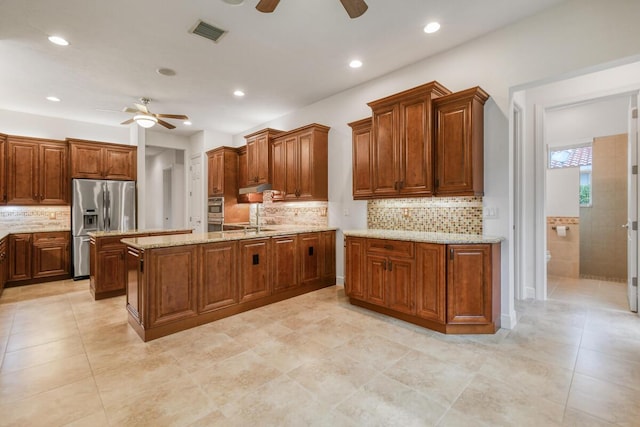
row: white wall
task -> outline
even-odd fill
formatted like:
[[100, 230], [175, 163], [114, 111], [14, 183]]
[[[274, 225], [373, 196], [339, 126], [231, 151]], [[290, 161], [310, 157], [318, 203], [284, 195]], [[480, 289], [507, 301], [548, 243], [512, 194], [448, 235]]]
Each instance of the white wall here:
[[187, 226], [186, 217], [186, 212], [184, 200], [185, 192], [185, 173], [184, 160], [178, 159], [183, 156], [180, 156], [175, 149], [167, 149], [156, 155], [146, 157], [146, 168], [145, 172], [147, 185], [151, 190], [146, 192], [146, 228], [153, 229], [164, 229], [164, 221], [163, 202], [164, 198], [163, 187], [163, 174], [165, 169], [172, 168], [171, 195], [172, 201], [171, 205], [172, 225], [170, 228], [181, 228]]
[[580, 167], [571, 167], [569, 168], [563, 168], [547, 169], [546, 216], [580, 217], [579, 206], [579, 177]]

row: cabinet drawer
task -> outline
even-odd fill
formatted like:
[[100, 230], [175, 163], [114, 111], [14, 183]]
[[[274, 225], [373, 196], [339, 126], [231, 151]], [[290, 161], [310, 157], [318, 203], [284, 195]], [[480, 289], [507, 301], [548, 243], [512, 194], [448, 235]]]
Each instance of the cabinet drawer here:
[[367, 251], [370, 252], [380, 253], [389, 256], [408, 257], [410, 258], [414, 256], [414, 242], [381, 239], [367, 239]]
[[40, 232], [36, 233], [33, 233], [33, 244], [39, 244], [56, 243], [65, 242], [69, 241], [69, 232]]

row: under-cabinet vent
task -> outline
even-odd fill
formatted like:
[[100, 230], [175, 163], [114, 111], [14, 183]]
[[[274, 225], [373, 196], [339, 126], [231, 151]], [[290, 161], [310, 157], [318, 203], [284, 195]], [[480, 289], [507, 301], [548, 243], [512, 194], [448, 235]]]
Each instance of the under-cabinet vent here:
[[227, 32], [219, 28], [215, 27], [200, 20], [192, 30], [192, 33], [216, 42]]

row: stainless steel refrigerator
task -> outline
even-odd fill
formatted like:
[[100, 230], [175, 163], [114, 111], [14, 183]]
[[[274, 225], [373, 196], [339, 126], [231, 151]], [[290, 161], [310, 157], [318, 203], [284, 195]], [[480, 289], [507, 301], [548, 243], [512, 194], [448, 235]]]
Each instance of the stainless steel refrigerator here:
[[73, 237], [73, 279], [87, 277], [90, 273], [89, 253], [90, 248], [88, 232], [97, 231], [110, 231], [114, 230], [123, 231], [134, 229], [136, 225], [135, 198], [135, 181], [113, 181], [107, 180], [73, 179], [72, 184], [72, 202], [71, 225]]

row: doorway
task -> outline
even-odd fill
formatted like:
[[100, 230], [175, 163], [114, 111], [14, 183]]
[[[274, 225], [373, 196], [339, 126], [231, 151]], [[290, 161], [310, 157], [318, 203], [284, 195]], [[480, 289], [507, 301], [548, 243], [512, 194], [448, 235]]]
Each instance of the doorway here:
[[163, 169], [163, 195], [162, 193], [163, 201], [163, 229], [169, 229], [173, 228], [172, 200], [173, 172], [172, 166], [167, 168]]

